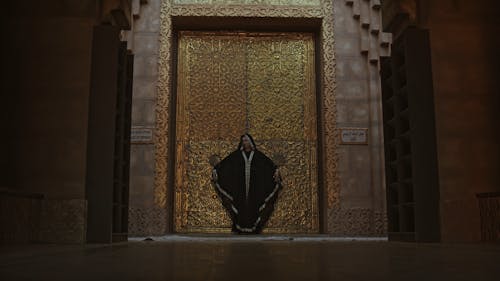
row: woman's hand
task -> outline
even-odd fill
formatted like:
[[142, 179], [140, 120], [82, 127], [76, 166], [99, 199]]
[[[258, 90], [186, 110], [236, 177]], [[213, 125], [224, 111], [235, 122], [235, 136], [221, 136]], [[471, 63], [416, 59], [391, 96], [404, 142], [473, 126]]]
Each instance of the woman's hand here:
[[212, 180], [213, 182], [217, 182], [218, 181], [218, 177], [216, 169], [213, 169], [212, 174]]
[[275, 171], [274, 175], [273, 176], [275, 182], [277, 182], [281, 180], [281, 177], [279, 169], [277, 168]]

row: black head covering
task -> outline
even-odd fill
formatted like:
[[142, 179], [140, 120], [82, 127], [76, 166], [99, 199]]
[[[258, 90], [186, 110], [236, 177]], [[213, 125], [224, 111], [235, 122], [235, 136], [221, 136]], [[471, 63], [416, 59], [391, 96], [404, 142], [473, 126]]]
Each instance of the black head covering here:
[[249, 134], [245, 134], [240, 137], [240, 141], [238, 146], [238, 150], [242, 150], [243, 148], [243, 139], [246, 135], [250, 140], [251, 144], [254, 150], [256, 149], [256, 146], [252, 136]]

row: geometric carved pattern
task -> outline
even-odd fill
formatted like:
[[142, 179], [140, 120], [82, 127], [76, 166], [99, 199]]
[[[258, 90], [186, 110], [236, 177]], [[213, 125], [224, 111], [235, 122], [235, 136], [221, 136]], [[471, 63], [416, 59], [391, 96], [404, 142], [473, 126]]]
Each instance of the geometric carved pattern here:
[[215, 154], [222, 158], [234, 150], [242, 133], [248, 131], [254, 136], [260, 149], [269, 156], [281, 155], [285, 160], [281, 168], [285, 186], [266, 230], [270, 232], [291, 233], [318, 232], [318, 210], [316, 142], [316, 106], [314, 80], [314, 43], [312, 34], [284, 33], [181, 32], [179, 40], [176, 133], [176, 143], [175, 218], [175, 231], [180, 232], [230, 232], [230, 221], [210, 183], [211, 167], [208, 160], [210, 156]]
[[367, 208], [362, 208], [342, 209], [343, 208], [334, 210], [333, 220], [337, 223], [332, 226], [333, 231], [330, 233], [338, 235], [361, 236], [383, 236], [387, 235], [387, 217], [385, 212], [374, 212], [373, 209]]
[[[199, 4], [187, 4], [173, 3], [169, 0], [163, 0], [161, 10], [160, 44], [158, 72], [159, 76], [156, 114], [155, 159], [155, 201], [158, 207], [167, 209], [168, 179], [168, 165], [174, 164], [169, 161], [168, 145], [170, 140], [168, 139], [169, 131], [170, 110], [169, 105], [171, 97], [172, 73], [171, 67], [172, 59], [172, 16], [219, 16], [264, 18], [269, 17], [296, 18], [318, 18], [323, 20], [320, 35], [320, 69], [321, 93], [317, 102], [321, 110], [318, 117], [321, 129], [322, 155], [317, 159], [323, 164], [323, 175], [322, 179], [323, 193], [320, 197], [326, 197], [326, 202], [324, 212], [329, 217], [324, 220], [326, 225], [325, 232], [332, 232], [333, 214], [331, 210], [339, 206], [339, 183], [337, 175], [337, 159], [336, 150], [338, 135], [336, 128], [335, 79], [335, 64], [333, 18], [333, 0], [320, 0], [320, 4], [299, 4], [290, 6], [284, 5], [270, 5], [265, 1], [252, 5], [236, 4], [219, 4], [215, 5]], [[263, 150], [264, 145], [260, 144]]]
[[234, 4], [251, 5], [260, 4], [264, 3], [270, 5], [281, 5], [285, 6], [298, 5], [320, 5], [320, 0], [264, 0], [266, 1], [258, 0], [173, 0], [173, 3], [178, 4], [203, 4], [207, 5], [228, 4]]
[[[214, 38], [209, 35], [203, 36], [192, 36], [184, 32], [179, 41], [179, 58], [178, 65], [179, 71], [177, 100], [179, 104], [186, 104], [188, 107], [178, 107], [176, 126], [179, 128], [183, 127], [188, 128], [188, 132], [177, 131], [180, 135], [187, 134], [190, 141], [226, 139], [224, 138], [237, 139], [245, 123], [245, 99], [246, 59], [244, 51], [246, 45], [241, 41], [236, 41], [229, 37], [218, 36]], [[184, 120], [183, 116], [190, 117]]]
[[129, 209], [129, 228], [128, 230], [129, 236], [159, 236], [164, 235], [166, 231], [165, 227], [166, 223], [164, 220], [167, 212], [166, 208], [162, 208], [155, 206], [138, 206], [132, 207], [132, 205]]
[[[315, 98], [311, 103], [308, 98], [315, 96], [315, 91], [311, 84], [314, 78], [312, 71], [314, 67], [313, 39], [311, 35], [306, 38], [286, 38], [282, 35], [275, 35], [271, 37], [263, 37], [259, 40], [248, 44], [248, 83], [246, 87], [248, 91], [248, 120], [250, 128], [257, 140], [270, 139], [283, 139], [291, 141], [300, 141], [304, 139], [304, 135], [311, 136], [316, 130]], [[313, 118], [306, 123], [305, 117]], [[313, 115], [309, 116], [312, 110]], [[310, 125], [315, 126], [310, 129]]]

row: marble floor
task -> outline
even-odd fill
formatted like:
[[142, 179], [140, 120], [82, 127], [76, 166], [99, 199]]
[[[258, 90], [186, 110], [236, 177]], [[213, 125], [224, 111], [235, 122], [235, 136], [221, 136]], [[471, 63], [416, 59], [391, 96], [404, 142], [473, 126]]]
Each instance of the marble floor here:
[[417, 280], [421, 281], [440, 280], [479, 280], [483, 281], [500, 280], [500, 244], [420, 244], [387, 242], [384, 238], [356, 239], [346, 238], [275, 236], [243, 237], [239, 236], [169, 236], [165, 237], [154, 237], [152, 241], [145, 241], [141, 238], [133, 239], [126, 243], [110, 245], [51, 245], [5, 246], [0, 247], [0, 281], [21, 280], [184, 280], [188, 281], [231, 280], [275, 280], [292, 281], [337, 280], [341, 281], [368, 280]]

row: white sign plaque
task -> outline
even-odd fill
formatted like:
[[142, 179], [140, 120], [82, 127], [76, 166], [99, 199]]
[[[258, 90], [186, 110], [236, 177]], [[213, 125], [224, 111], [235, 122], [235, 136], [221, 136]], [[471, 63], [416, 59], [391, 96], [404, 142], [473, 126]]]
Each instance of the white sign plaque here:
[[131, 132], [131, 143], [140, 144], [148, 143], [152, 143], [153, 141], [153, 130], [152, 128], [142, 127], [132, 127]]
[[341, 128], [340, 131], [341, 144], [350, 145], [348, 144], [355, 145], [364, 145], [368, 144], [368, 129], [366, 128]]

